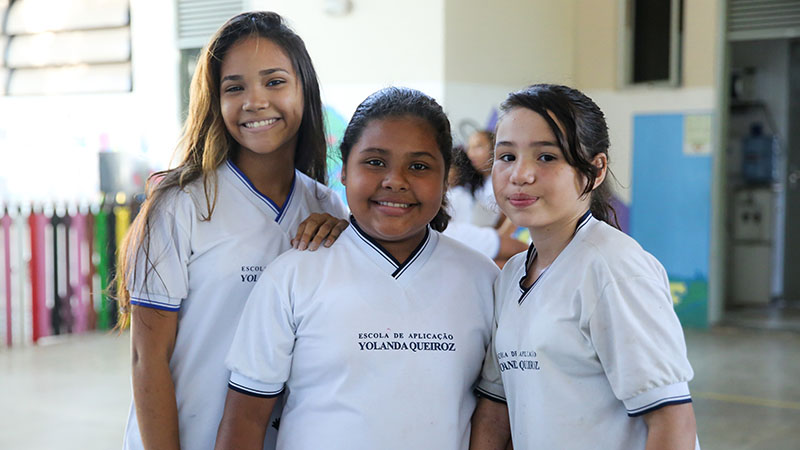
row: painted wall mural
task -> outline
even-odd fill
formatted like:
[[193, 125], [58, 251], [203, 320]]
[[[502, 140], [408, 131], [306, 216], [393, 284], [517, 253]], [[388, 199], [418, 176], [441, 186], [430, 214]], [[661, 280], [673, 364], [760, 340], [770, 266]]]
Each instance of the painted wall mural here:
[[708, 323], [708, 285], [710, 254], [711, 203], [711, 156], [705, 141], [710, 141], [710, 128], [702, 125], [710, 123], [710, 113], [697, 114], [651, 114], [634, 116], [632, 198], [630, 213], [630, 234], [648, 251], [659, 259], [668, 273], [675, 309], [684, 326], [706, 327]]

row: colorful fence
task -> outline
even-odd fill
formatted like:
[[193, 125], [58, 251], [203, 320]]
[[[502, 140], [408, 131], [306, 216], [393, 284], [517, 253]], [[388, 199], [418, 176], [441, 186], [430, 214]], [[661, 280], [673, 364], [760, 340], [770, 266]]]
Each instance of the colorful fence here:
[[110, 282], [113, 278], [117, 244], [124, 236], [139, 207], [138, 201], [121, 203], [109, 202], [93, 207], [42, 206], [6, 208], [0, 213], [0, 294], [0, 343], [6, 347], [28, 343], [35, 343], [44, 337], [84, 332], [95, 329], [106, 330], [113, 328], [117, 322], [117, 303], [108, 296]]

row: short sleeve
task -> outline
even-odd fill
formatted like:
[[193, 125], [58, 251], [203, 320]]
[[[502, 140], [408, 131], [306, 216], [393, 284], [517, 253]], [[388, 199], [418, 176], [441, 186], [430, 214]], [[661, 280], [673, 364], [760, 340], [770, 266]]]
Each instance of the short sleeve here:
[[630, 416], [638, 416], [667, 405], [692, 402], [687, 382], [693, 377], [693, 372], [687, 357], [683, 331], [675, 313], [666, 281], [653, 277], [642, 276], [609, 283], [604, 289], [589, 323], [591, 339], [615, 396], [623, 402]]
[[289, 376], [295, 340], [295, 326], [288, 288], [281, 289], [269, 271], [263, 273], [253, 288], [247, 301], [226, 360], [226, 365], [231, 372], [229, 387], [245, 394], [262, 397], [270, 397], [280, 393]]
[[[190, 236], [192, 214], [191, 197], [176, 192], [173, 197], [165, 197], [162, 204], [149, 216], [150, 222], [140, 248], [136, 250], [134, 268], [128, 290], [131, 298], [131, 304], [172, 311], [180, 309], [181, 301], [188, 295], [188, 266], [191, 253]], [[141, 215], [136, 220], [144, 220], [145, 216]]]
[[498, 297], [498, 287], [501, 277], [498, 277], [494, 285], [495, 309], [490, 343], [485, 356], [480, 379], [475, 389], [477, 394], [495, 401], [506, 403], [506, 397], [503, 385], [499, 364], [497, 359], [495, 342], [497, 333], [500, 311], [498, 307], [504, 299]]

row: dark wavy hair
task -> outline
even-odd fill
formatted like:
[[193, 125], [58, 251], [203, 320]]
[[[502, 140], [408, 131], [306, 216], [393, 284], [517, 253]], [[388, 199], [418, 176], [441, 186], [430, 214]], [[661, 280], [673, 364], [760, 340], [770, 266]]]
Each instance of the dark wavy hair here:
[[477, 171], [470, 161], [463, 146], [456, 146], [453, 151], [453, 165], [457, 170], [457, 180], [451, 180], [455, 185], [467, 188], [473, 198], [476, 192], [484, 183], [484, 175]]
[[[445, 165], [445, 182], [452, 160], [452, 140], [450, 123], [441, 106], [432, 98], [418, 90], [401, 87], [387, 87], [376, 92], [367, 97], [356, 109], [345, 131], [340, 147], [342, 161], [346, 162], [352, 147], [357, 143], [368, 124], [374, 120], [397, 117], [413, 117], [421, 119], [430, 125], [434, 131], [436, 141], [443, 157]], [[432, 228], [440, 232], [445, 230], [450, 219], [446, 211], [446, 198], [444, 195], [442, 205], [430, 224]]]
[[[593, 164], [594, 157], [601, 153], [607, 156], [610, 143], [607, 124], [602, 110], [587, 96], [576, 89], [561, 85], [547, 84], [535, 84], [509, 95], [500, 106], [501, 115], [517, 108], [526, 108], [537, 113], [546, 121], [556, 137], [567, 162], [577, 170], [586, 180], [582, 195], [591, 195], [590, 209], [593, 216], [619, 229], [616, 212], [610, 202], [611, 190], [609, 183], [605, 181], [593, 189], [596, 178], [600, 173], [600, 169]], [[563, 133], [556, 121], [563, 126]], [[609, 168], [608, 174], [613, 176]]]

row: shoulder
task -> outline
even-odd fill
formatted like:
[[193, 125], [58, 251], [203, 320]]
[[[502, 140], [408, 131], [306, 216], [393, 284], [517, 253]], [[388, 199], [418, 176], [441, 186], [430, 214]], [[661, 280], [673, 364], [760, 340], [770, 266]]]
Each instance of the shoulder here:
[[331, 247], [320, 246], [316, 251], [304, 250], [299, 250], [292, 248], [282, 253], [270, 262], [265, 271], [269, 273], [276, 279], [294, 278], [303, 274], [307, 274], [317, 278], [325, 271], [324, 267], [334, 258], [335, 258], [344, 251], [347, 245], [345, 237], [341, 236]]
[[[199, 208], [203, 193], [202, 187], [196, 187], [197, 182], [195, 181], [183, 188], [176, 186], [170, 187], [158, 193], [154, 204], [150, 206], [150, 210], [149, 214], [155, 217], [175, 218], [177, 220], [190, 220]], [[148, 201], [153, 201], [149, 198]]]
[[507, 287], [511, 285], [518, 288], [518, 283], [522, 273], [525, 271], [525, 266], [527, 255], [527, 251], [523, 251], [509, 258], [504, 265], [498, 279], [498, 287], [501, 288]]
[[490, 258], [485, 255], [454, 239], [439, 232], [431, 231], [438, 234], [438, 239], [437, 250], [444, 256], [470, 268], [478, 272], [486, 272], [496, 276], [499, 271], [498, 267]]
[[660, 279], [667, 276], [664, 268], [654, 256], [642, 248], [640, 244], [623, 232], [601, 221], [595, 221], [587, 231], [580, 243], [581, 258], [594, 269], [605, 271], [616, 280], [640, 277], [650, 277]]
[[296, 172], [295, 188], [299, 194], [303, 196], [305, 203], [318, 205], [325, 211], [333, 215], [340, 216], [345, 213], [346, 209], [342, 200], [338, 194], [331, 188], [313, 179], [298, 170]]

